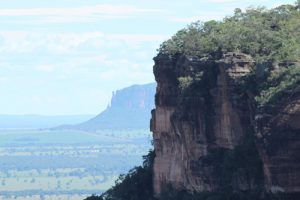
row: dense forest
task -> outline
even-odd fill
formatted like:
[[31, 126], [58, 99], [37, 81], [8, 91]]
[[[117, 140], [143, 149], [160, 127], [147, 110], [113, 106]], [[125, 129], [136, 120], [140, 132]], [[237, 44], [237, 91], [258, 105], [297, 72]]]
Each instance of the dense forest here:
[[[250, 55], [254, 59], [255, 65], [252, 73], [244, 81], [244, 86], [249, 88], [253, 86], [256, 104], [262, 107], [268, 104], [273, 103], [289, 91], [300, 88], [300, 70], [299, 66], [300, 50], [300, 0], [293, 5], [284, 5], [271, 9], [267, 9], [262, 7], [256, 8], [249, 8], [244, 11], [238, 8], [234, 11], [234, 16], [227, 17], [220, 21], [196, 22], [179, 31], [170, 39], [162, 43], [158, 50], [158, 54], [165, 54], [169, 56], [183, 55], [200, 58], [204, 60], [216, 60], [221, 58], [225, 53], [232, 52], [238, 52]], [[137, 167], [132, 170], [126, 175], [120, 176], [115, 186], [102, 195], [89, 197], [85, 200], [144, 200], [153, 199], [152, 184], [152, 168], [154, 156], [152, 151], [145, 159], [145, 164], [141, 167]], [[203, 199], [208, 200], [231, 199], [256, 199], [255, 194], [236, 197], [232, 193], [228, 196], [224, 195], [229, 193], [203, 194], [192, 194], [185, 191], [176, 191], [166, 188], [166, 191], [162, 193], [161, 199], [167, 200], [170, 199]], [[261, 84], [252, 86], [253, 79], [262, 79]], [[179, 82], [183, 82], [182, 87], [188, 82], [192, 82], [193, 78], [190, 80], [179, 80]], [[277, 199], [265, 195], [262, 199]]]

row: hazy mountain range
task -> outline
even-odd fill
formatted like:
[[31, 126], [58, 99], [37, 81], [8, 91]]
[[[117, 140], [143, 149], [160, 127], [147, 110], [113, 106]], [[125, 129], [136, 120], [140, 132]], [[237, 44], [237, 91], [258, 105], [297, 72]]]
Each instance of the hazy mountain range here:
[[93, 131], [101, 129], [133, 129], [148, 128], [151, 116], [151, 111], [154, 107], [154, 100], [156, 84], [151, 82], [150, 84], [140, 85], [134, 85], [114, 92], [109, 106], [105, 110], [95, 117], [82, 123], [74, 125], [65, 125], [57, 127], [59, 129], [73, 129], [89, 131]]

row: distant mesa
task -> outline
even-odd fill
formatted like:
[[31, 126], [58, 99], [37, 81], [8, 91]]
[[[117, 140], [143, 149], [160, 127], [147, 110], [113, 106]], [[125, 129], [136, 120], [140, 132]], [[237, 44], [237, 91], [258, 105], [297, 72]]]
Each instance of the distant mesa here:
[[63, 125], [53, 129], [68, 129], [88, 131], [94, 131], [102, 129], [143, 129], [149, 127], [149, 121], [151, 117], [151, 111], [154, 107], [154, 99], [156, 88], [156, 83], [148, 83], [150, 84], [138, 85], [133, 85], [117, 91], [113, 93], [112, 99], [110, 104], [105, 110], [95, 117], [85, 122], [79, 124], [73, 125]]

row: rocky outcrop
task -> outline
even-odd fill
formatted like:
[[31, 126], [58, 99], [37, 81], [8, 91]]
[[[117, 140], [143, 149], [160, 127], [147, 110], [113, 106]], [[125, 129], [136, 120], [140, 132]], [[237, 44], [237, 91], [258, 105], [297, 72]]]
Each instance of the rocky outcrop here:
[[147, 129], [149, 126], [149, 120], [151, 117], [151, 111], [154, 107], [154, 101], [153, 97], [155, 94], [156, 83], [148, 83], [150, 84], [138, 85], [134, 85], [118, 90], [113, 93], [110, 105], [106, 109], [96, 116], [86, 121], [79, 124], [73, 125], [62, 125], [53, 129], [68, 129], [88, 131], [95, 131], [103, 129]]
[[228, 187], [235, 191], [254, 191], [295, 193], [300, 192], [300, 161], [299, 157], [300, 147], [299, 133], [300, 123], [300, 95], [295, 95], [277, 108], [263, 116], [261, 110], [256, 108], [254, 99], [255, 88], [245, 84], [255, 64], [250, 56], [240, 53], [227, 53], [221, 59], [215, 60], [177, 55], [173, 56], [160, 54], [155, 58], [154, 73], [157, 83], [157, 88], [155, 100], [156, 108], [152, 112], [151, 129], [153, 133], [154, 145], [156, 156], [154, 163], [154, 191], [158, 196], [169, 184], [172, 188], [200, 192], [216, 192]]
[[155, 83], [149, 83], [151, 84], [137, 85], [133, 85], [126, 88], [120, 89], [113, 93], [110, 105], [101, 113], [95, 117], [87, 121], [76, 126], [78, 128], [82, 130], [86, 130], [91, 131], [102, 129], [143, 129], [149, 127], [147, 122], [151, 117], [150, 112], [154, 105], [153, 97], [155, 93]]

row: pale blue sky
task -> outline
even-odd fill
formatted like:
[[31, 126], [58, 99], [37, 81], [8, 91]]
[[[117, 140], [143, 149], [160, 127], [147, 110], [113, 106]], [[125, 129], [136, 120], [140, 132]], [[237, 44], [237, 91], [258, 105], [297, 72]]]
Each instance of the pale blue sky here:
[[200, 0], [108, 0], [0, 0], [0, 114], [42, 114], [46, 115], [65, 114], [97, 114], [106, 107], [111, 97], [112, 91], [134, 84], [148, 83], [155, 81], [152, 73], [153, 58], [160, 43], [191, 22], [198, 20], [206, 21], [212, 19], [218, 20], [233, 13], [234, 8], [245, 8], [249, 6], [265, 6], [269, 8], [282, 4], [289, 3], [293, 4], [296, 0], [212, 0], [208, 1]]

